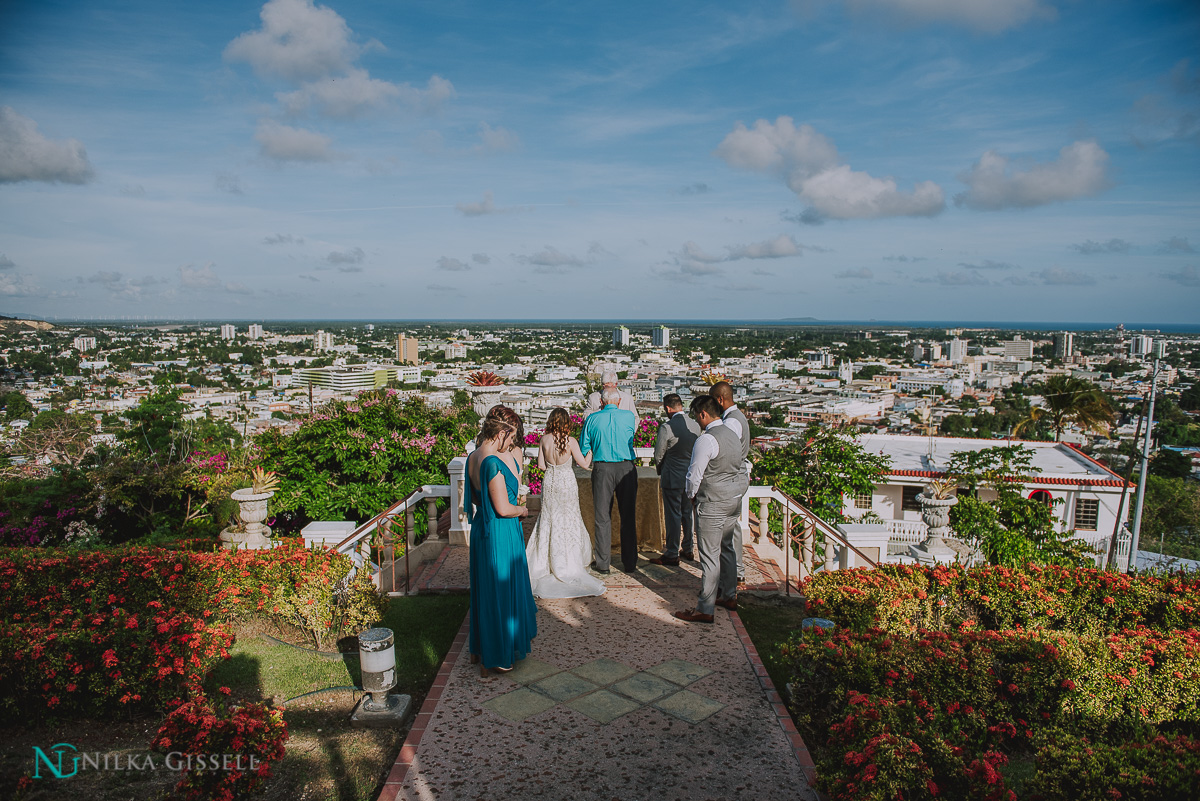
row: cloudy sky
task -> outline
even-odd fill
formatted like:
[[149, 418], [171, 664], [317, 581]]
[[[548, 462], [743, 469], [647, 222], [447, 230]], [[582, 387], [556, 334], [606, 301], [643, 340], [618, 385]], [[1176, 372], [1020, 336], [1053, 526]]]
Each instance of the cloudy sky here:
[[1200, 310], [1200, 6], [1190, 0], [816, 0], [529, 2], [362, 0], [179, 3], [143, 0], [10, 0], [0, 5], [0, 314], [72, 317], [302, 318], [835, 319], [1198, 323]]

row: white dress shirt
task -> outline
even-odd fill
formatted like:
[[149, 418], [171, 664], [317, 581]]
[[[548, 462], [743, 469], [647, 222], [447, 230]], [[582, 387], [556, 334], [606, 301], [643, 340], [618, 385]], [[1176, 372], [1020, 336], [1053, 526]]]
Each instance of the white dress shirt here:
[[719, 446], [717, 440], [709, 432], [713, 427], [727, 425], [721, 420], [714, 420], [705, 428], [705, 432], [700, 435], [694, 444], [691, 459], [686, 477], [686, 493], [689, 498], [694, 498], [698, 492], [703, 477], [709, 463], [719, 452]]
[[729, 419], [728, 414], [738, 407], [735, 406], [731, 406], [723, 412], [722, 422], [727, 426], [741, 439], [742, 435], [742, 426], [740, 420], [736, 419]]

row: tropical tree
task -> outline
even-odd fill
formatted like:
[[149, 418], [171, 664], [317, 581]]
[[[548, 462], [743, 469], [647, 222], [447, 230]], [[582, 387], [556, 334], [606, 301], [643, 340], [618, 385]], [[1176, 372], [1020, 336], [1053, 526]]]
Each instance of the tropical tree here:
[[1114, 421], [1114, 414], [1111, 404], [1100, 389], [1087, 380], [1065, 375], [1055, 375], [1046, 380], [1042, 387], [1043, 405], [1031, 409], [1030, 416], [1016, 425], [1013, 430], [1014, 435], [1045, 417], [1054, 432], [1056, 442], [1060, 439], [1064, 427], [1069, 423], [1073, 423], [1086, 430], [1106, 430]]
[[844, 512], [845, 495], [856, 493], [871, 492], [886, 474], [890, 463], [889, 457], [867, 451], [859, 444], [851, 427], [825, 428], [813, 423], [808, 427], [802, 439], [781, 447], [752, 452], [753, 475], [756, 482], [772, 485], [796, 499], [828, 523], [836, 524], [850, 521]]

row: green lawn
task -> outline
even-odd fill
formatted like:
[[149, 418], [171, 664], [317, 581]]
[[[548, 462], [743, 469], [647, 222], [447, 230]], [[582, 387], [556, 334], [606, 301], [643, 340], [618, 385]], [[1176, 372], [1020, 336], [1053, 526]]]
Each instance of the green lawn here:
[[807, 616], [802, 604], [783, 604], [768, 602], [756, 603], [752, 602], [744, 603], [739, 597], [738, 613], [778, 692], [784, 696], [786, 684], [790, 681], [790, 668], [783, 660], [779, 653], [779, 645], [787, 640], [792, 631], [800, 630], [802, 620]]

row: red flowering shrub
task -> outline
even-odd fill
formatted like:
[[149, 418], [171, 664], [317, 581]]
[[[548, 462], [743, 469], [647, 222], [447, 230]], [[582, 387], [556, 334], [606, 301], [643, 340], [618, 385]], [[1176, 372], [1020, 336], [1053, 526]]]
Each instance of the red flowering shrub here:
[[185, 767], [183, 777], [176, 787], [177, 795], [189, 801], [206, 801], [211, 798], [226, 801], [243, 797], [261, 786], [271, 775], [271, 763], [284, 757], [284, 744], [288, 738], [287, 725], [280, 711], [253, 703], [227, 709], [215, 707], [207, 701], [187, 701], [176, 706], [165, 719], [150, 746], [165, 754], [170, 766]]
[[0, 719], [33, 712], [106, 714], [137, 705], [159, 708], [168, 701], [191, 693], [216, 661], [226, 656], [233, 639], [226, 623], [243, 616], [264, 616], [302, 627], [321, 643], [342, 627], [360, 628], [379, 620], [381, 600], [367, 582], [352, 583], [339, 590], [351, 566], [346, 557], [289, 545], [269, 551], [197, 553], [145, 548], [71, 554], [38, 549], [7, 550], [0, 554]]
[[1200, 784], [1200, 740], [1182, 736], [1168, 737], [1152, 735], [1117, 743], [1094, 742], [1085, 737], [1073, 737], [1064, 733], [1057, 734], [1037, 752], [1037, 774], [1025, 785], [1029, 797], [1041, 801], [1109, 801], [1113, 799], [1180, 799], [1195, 798]]

